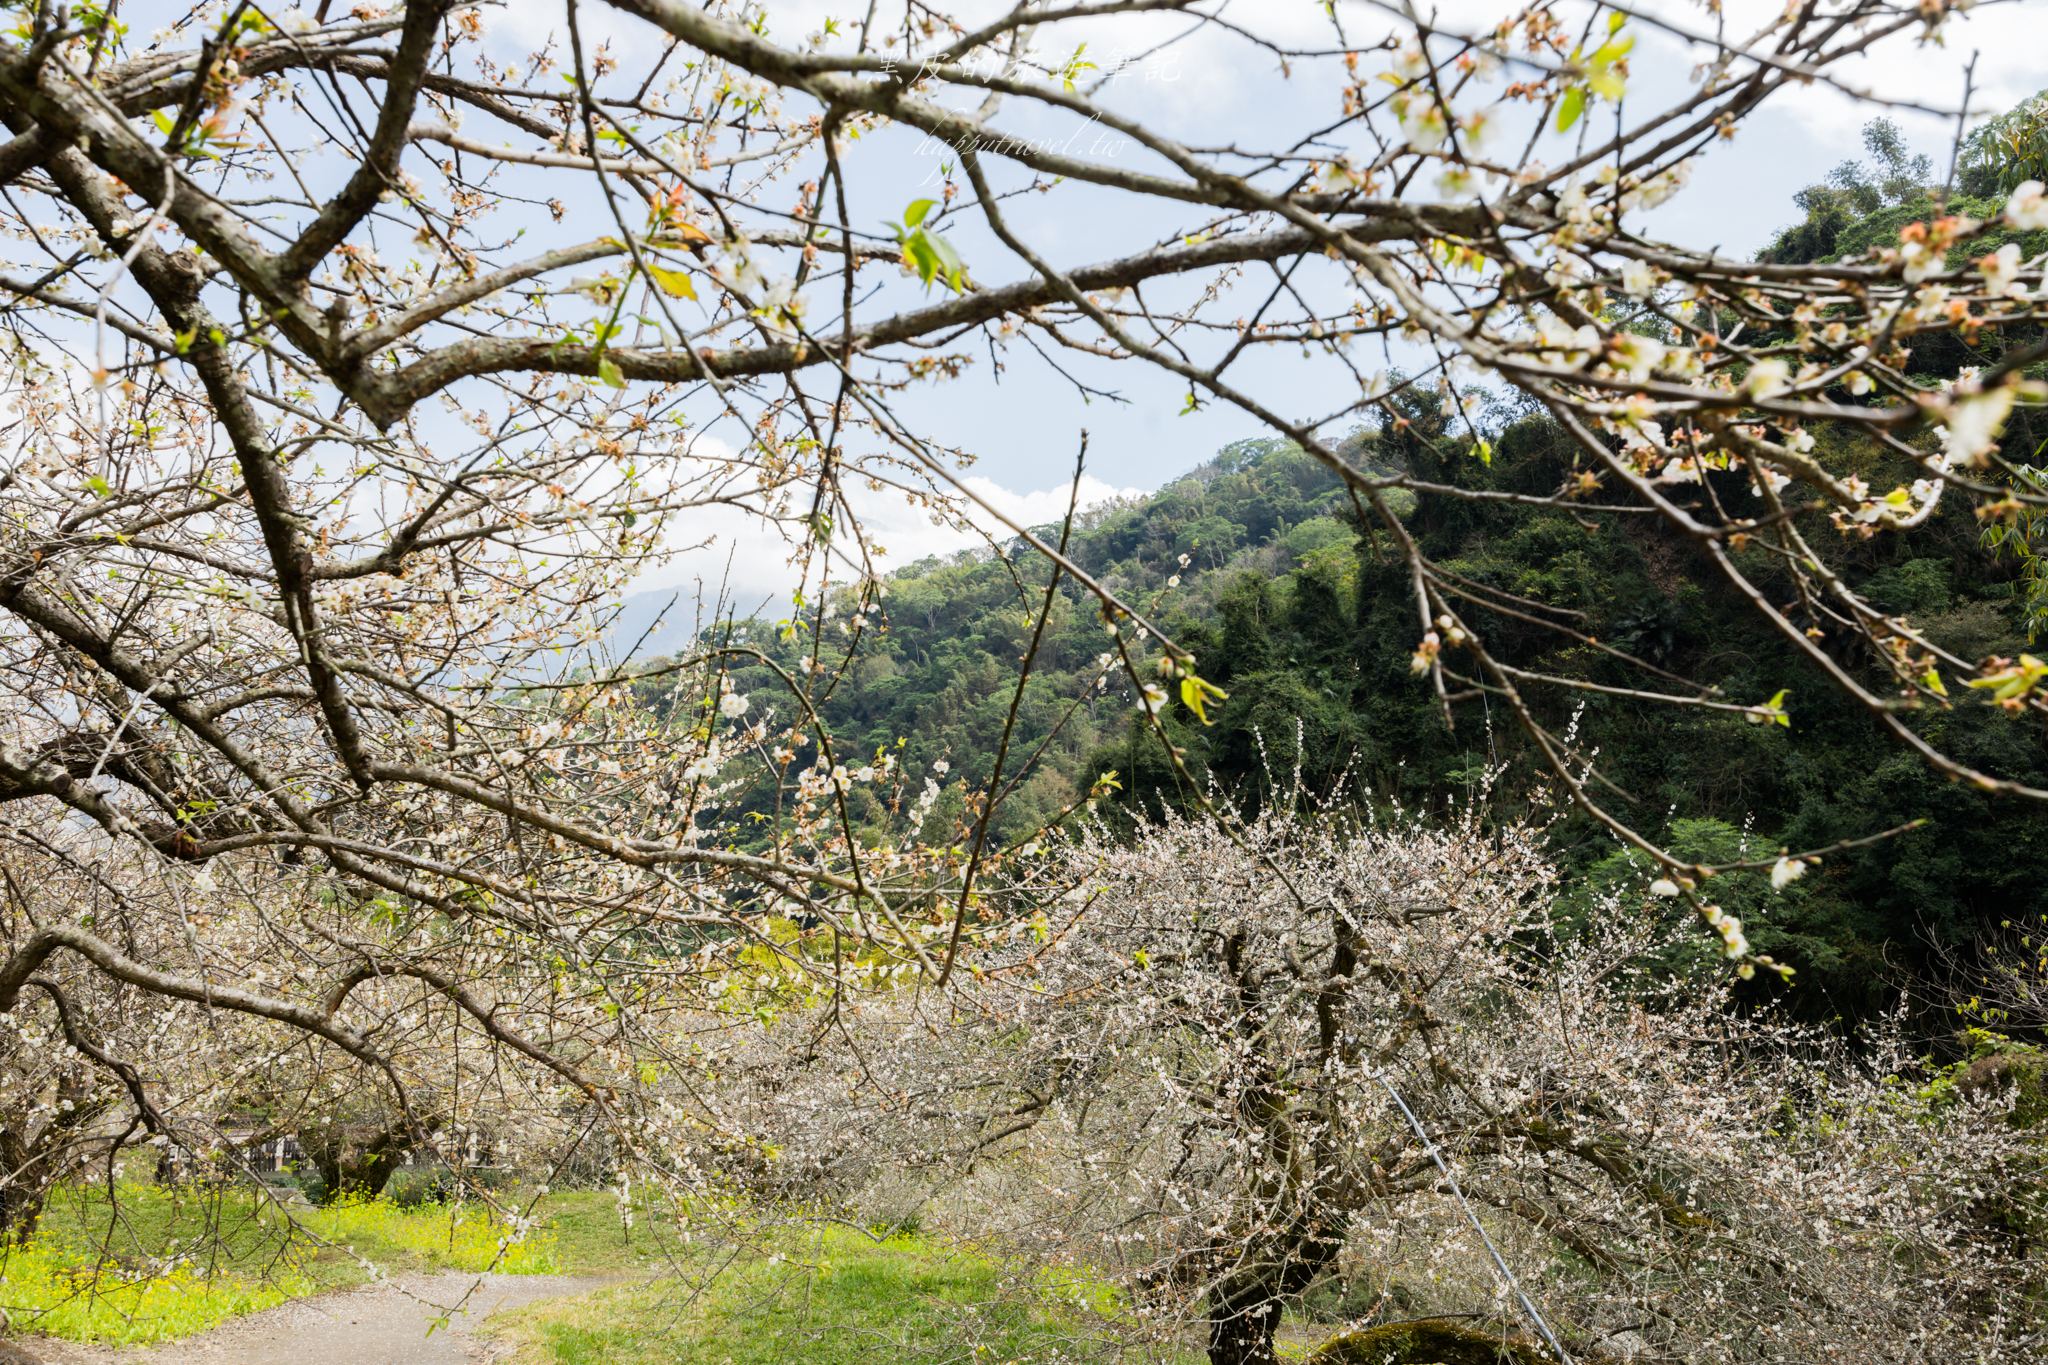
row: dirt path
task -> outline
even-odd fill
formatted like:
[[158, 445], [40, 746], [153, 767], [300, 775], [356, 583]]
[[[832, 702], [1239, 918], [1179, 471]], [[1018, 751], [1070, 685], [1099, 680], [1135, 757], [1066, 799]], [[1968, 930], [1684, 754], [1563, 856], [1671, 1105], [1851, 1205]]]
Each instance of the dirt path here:
[[[398, 1277], [384, 1284], [334, 1292], [291, 1302], [226, 1323], [208, 1333], [153, 1347], [108, 1348], [83, 1346], [44, 1339], [21, 1342], [47, 1365], [304, 1365], [467, 1365], [504, 1359], [510, 1351], [478, 1336], [476, 1328], [492, 1313], [546, 1299], [582, 1294], [619, 1281], [620, 1276], [505, 1275], [441, 1272]], [[445, 1327], [428, 1334], [429, 1325], [461, 1301], [465, 1308]]]

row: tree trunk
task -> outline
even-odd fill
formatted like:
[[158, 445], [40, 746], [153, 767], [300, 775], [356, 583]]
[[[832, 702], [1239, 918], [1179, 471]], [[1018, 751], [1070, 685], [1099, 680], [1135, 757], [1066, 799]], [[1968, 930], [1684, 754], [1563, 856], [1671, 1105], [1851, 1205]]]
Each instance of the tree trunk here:
[[383, 1191], [398, 1163], [395, 1155], [383, 1150], [340, 1150], [329, 1148], [308, 1153], [309, 1157], [321, 1177], [323, 1188], [320, 1198], [321, 1203], [332, 1203], [344, 1196], [373, 1199]]
[[27, 1242], [34, 1234], [47, 1198], [48, 1185], [31, 1173], [22, 1174], [0, 1186], [0, 1246], [20, 1245]]
[[[410, 1124], [396, 1123], [359, 1145], [337, 1135], [309, 1141], [307, 1135], [300, 1135], [300, 1145], [322, 1179], [321, 1203], [331, 1203], [345, 1195], [370, 1200], [380, 1195], [403, 1158], [416, 1129]], [[429, 1133], [435, 1125], [424, 1125]]]
[[364, 1151], [340, 1166], [335, 1187], [339, 1192], [358, 1196], [365, 1199], [374, 1199], [382, 1193], [397, 1165], [396, 1157], [384, 1151]]
[[1275, 1336], [1281, 1315], [1281, 1304], [1275, 1299], [1268, 1299], [1250, 1306], [1235, 1306], [1222, 1302], [1212, 1308], [1210, 1316], [1208, 1354], [1210, 1365], [1278, 1365]]
[[1344, 1244], [1347, 1217], [1327, 1207], [1319, 1218], [1303, 1218], [1275, 1230], [1269, 1238], [1237, 1248], [1238, 1268], [1221, 1276], [1208, 1292], [1209, 1357], [1210, 1365], [1279, 1365], [1275, 1339], [1285, 1301], [1306, 1291], [1336, 1260]]
[[72, 1106], [40, 1127], [29, 1121], [0, 1128], [0, 1245], [24, 1244], [34, 1233], [52, 1187], [83, 1165], [84, 1147], [70, 1139], [73, 1131], [82, 1124], [89, 1111], [76, 1097], [80, 1088], [60, 1082], [57, 1093], [61, 1100], [72, 1100]]

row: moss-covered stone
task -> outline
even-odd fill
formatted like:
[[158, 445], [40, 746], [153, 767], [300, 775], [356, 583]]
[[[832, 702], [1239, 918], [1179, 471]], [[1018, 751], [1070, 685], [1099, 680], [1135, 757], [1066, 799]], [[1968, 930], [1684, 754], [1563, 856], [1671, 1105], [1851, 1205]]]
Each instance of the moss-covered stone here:
[[1446, 1319], [1422, 1319], [1373, 1327], [1343, 1333], [1325, 1343], [1309, 1358], [1308, 1365], [1553, 1365], [1553, 1357], [1528, 1342]]

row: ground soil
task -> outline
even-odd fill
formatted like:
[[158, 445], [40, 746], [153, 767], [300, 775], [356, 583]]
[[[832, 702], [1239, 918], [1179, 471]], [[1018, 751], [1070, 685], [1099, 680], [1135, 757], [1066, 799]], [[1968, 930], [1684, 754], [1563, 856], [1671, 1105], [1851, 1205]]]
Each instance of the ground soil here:
[[[583, 1294], [617, 1281], [619, 1276], [587, 1276], [476, 1274], [452, 1271], [400, 1276], [386, 1282], [301, 1299], [226, 1323], [208, 1333], [150, 1347], [92, 1347], [44, 1338], [15, 1343], [46, 1365], [473, 1365], [506, 1359], [510, 1349], [481, 1336], [479, 1327], [492, 1313], [546, 1299]], [[432, 1323], [452, 1311], [448, 1326], [428, 1332]]]

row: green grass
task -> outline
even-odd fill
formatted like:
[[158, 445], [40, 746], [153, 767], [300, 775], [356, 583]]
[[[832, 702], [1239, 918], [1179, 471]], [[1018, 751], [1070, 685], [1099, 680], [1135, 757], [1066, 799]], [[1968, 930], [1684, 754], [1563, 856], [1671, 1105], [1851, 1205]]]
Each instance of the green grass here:
[[281, 1210], [246, 1186], [167, 1188], [123, 1180], [111, 1199], [103, 1186], [68, 1188], [53, 1197], [35, 1237], [24, 1246], [0, 1247], [0, 1303], [15, 1328], [76, 1340], [120, 1344], [179, 1338], [292, 1298], [366, 1280], [373, 1274], [432, 1269], [521, 1273], [588, 1270], [630, 1264], [634, 1250], [625, 1243], [611, 1196], [593, 1191], [550, 1195], [525, 1239], [508, 1239], [509, 1227], [478, 1204], [401, 1208], [383, 1200]]
[[625, 1285], [584, 1297], [541, 1303], [497, 1319], [497, 1329], [518, 1344], [522, 1365], [634, 1365], [777, 1365], [800, 1360], [810, 1365], [936, 1365], [940, 1361], [979, 1365], [1075, 1365], [1119, 1359], [1112, 1333], [1116, 1294], [1089, 1277], [1072, 1274], [1013, 1277], [998, 1259], [923, 1237], [898, 1235], [879, 1242], [851, 1228], [830, 1228], [773, 1238], [776, 1251], [692, 1252], [686, 1274]]
[[712, 1228], [752, 1222], [744, 1210], [720, 1206], [686, 1243], [672, 1220], [643, 1208], [628, 1231], [610, 1192], [554, 1192], [536, 1209], [534, 1231], [499, 1252], [508, 1227], [479, 1205], [403, 1208], [385, 1201], [280, 1209], [246, 1186], [171, 1188], [123, 1180], [110, 1199], [104, 1187], [70, 1187], [53, 1198], [37, 1234], [26, 1246], [0, 1247], [0, 1303], [16, 1330], [106, 1344], [148, 1343], [185, 1337], [285, 1300], [361, 1282], [377, 1271], [640, 1272], [616, 1288], [543, 1303], [493, 1321], [519, 1347], [525, 1365], [777, 1365], [798, 1360], [823, 1365], [884, 1361], [892, 1365], [1097, 1365], [1122, 1358], [1113, 1339], [1124, 1305], [1116, 1289], [1081, 1271], [1024, 1271], [984, 1252], [913, 1234], [878, 1239], [837, 1225], [755, 1230], [740, 1247], [720, 1240]]

